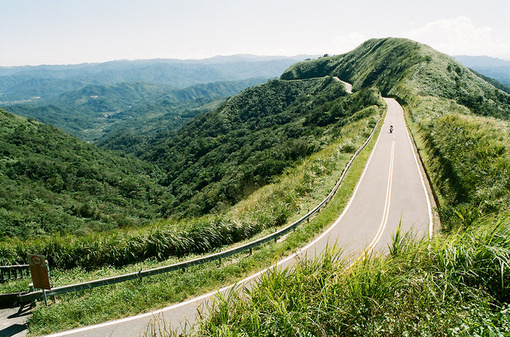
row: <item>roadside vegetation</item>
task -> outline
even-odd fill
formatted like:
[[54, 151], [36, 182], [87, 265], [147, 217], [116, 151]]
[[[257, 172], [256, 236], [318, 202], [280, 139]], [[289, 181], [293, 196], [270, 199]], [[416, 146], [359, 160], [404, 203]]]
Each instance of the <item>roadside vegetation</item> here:
[[[505, 336], [510, 333], [510, 278], [508, 262], [510, 255], [510, 217], [495, 223], [481, 219], [465, 232], [452, 233], [446, 237], [440, 235], [429, 241], [417, 241], [411, 236], [399, 232], [391, 247], [389, 256], [372, 257], [347, 269], [347, 265], [339, 247], [333, 248], [314, 261], [302, 261], [290, 269], [281, 271], [273, 270], [263, 275], [254, 289], [245, 294], [233, 291], [217, 301], [211, 309], [212, 314], [186, 334], [192, 336], [442, 336]], [[159, 330], [166, 331], [166, 335], [173, 335], [171, 328], [156, 320], [147, 330], [146, 335], [150, 335]]]

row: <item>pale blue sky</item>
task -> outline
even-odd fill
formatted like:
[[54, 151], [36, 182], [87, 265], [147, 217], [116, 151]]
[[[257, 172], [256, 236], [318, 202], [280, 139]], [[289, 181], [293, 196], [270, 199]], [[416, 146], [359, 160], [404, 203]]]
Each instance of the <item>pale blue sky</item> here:
[[508, 23], [510, 0], [435, 0], [423, 1], [399, 0], [149, 0], [0, 0], [0, 66], [51, 64], [71, 64], [87, 62], [100, 62], [119, 59], [187, 58], [204, 58], [218, 55], [253, 54], [257, 55], [340, 54], [351, 50], [367, 39], [375, 37], [406, 37], [427, 44], [449, 55], [487, 55], [510, 60], [510, 27]]

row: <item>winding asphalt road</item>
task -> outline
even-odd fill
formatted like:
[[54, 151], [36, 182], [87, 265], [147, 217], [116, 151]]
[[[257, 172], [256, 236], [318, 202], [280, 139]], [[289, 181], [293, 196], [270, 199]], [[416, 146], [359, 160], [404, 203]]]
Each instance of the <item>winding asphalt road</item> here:
[[[281, 268], [291, 265], [297, 256], [311, 258], [323, 251], [327, 245], [338, 244], [346, 254], [359, 256], [365, 252], [386, 252], [392, 236], [400, 223], [403, 232], [411, 230], [419, 237], [426, 237], [432, 235], [433, 227], [431, 198], [429, 188], [406, 127], [401, 106], [394, 99], [385, 99], [388, 109], [382, 130], [352, 197], [342, 214], [327, 230], [301, 250], [279, 262], [277, 266]], [[141, 331], [145, 331], [148, 322], [156, 317], [175, 327], [185, 328], [183, 322], [194, 320], [198, 308], [216, 295], [218, 291], [210, 293], [154, 312], [59, 333], [50, 336], [139, 336]], [[265, 271], [262, 271], [240, 282], [241, 286], [248, 285]], [[219, 289], [219, 292], [227, 292], [232, 286]], [[393, 133], [388, 132], [391, 124], [394, 128]]]

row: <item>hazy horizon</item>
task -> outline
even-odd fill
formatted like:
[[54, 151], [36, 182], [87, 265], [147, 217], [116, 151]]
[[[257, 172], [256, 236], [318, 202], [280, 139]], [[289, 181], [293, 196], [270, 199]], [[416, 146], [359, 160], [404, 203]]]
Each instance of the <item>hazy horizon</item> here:
[[172, 0], [153, 0], [149, 2], [138, 0], [119, 0], [78, 2], [63, 0], [22, 0], [14, 1], [0, 0], [0, 9], [2, 13], [0, 43], [3, 50], [0, 54], [0, 66], [73, 65], [85, 63], [101, 63], [119, 60], [142, 60], [165, 59], [193, 60], [232, 55], [282, 56], [340, 54], [347, 53], [369, 38], [404, 37], [426, 44], [439, 51], [449, 55], [488, 56], [510, 61], [510, 31], [507, 27], [506, 17], [510, 10], [510, 2], [505, 0], [490, 0], [483, 2], [476, 0], [433, 0], [417, 3], [404, 0], [391, 0], [383, 2], [372, 0], [353, 2], [342, 0], [319, 0], [312, 2], [304, 0], [219, 0], [215, 1], [197, 0], [180, 1]]

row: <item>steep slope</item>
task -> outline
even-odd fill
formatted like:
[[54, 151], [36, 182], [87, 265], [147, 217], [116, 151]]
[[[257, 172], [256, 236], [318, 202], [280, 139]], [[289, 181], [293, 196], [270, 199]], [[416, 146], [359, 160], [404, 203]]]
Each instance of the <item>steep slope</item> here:
[[[272, 80], [265, 84], [248, 89], [232, 98], [216, 111], [200, 115], [169, 138], [156, 134], [144, 139], [143, 143], [130, 143], [128, 147], [143, 159], [155, 163], [167, 173], [162, 184], [167, 185], [174, 198], [168, 201], [168, 212], [178, 212], [190, 215], [199, 215], [234, 204], [273, 179], [294, 163], [330, 143], [341, 131], [343, 125], [378, 112], [382, 104], [378, 92], [371, 90], [363, 90], [351, 96], [346, 93], [343, 84], [329, 77], [319, 79], [290, 81]], [[123, 146], [118, 138], [117, 146]]]
[[88, 231], [98, 231], [120, 227], [141, 225], [157, 217], [159, 204], [164, 196], [164, 191], [156, 182], [160, 174], [158, 170], [151, 165], [129, 156], [121, 156], [85, 143], [51, 126], [35, 121], [13, 115], [0, 108], [0, 238], [16, 236], [26, 238], [36, 234], [53, 233], [84, 233]]

